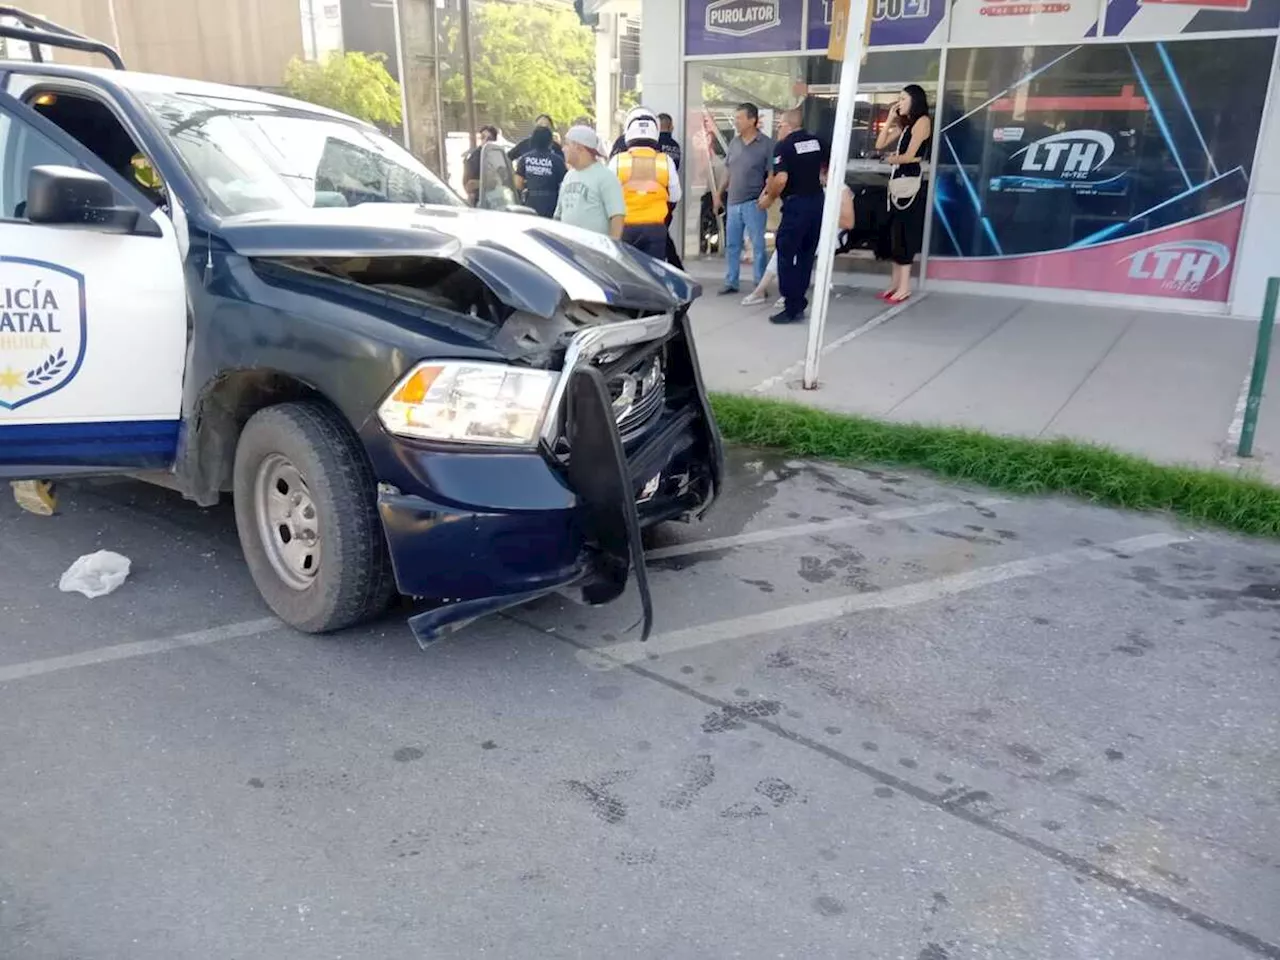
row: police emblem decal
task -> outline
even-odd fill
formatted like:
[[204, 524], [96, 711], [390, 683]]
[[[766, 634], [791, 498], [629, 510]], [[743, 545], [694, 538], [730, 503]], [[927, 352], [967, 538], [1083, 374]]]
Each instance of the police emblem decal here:
[[83, 275], [58, 264], [25, 258], [0, 256], [0, 411], [15, 410], [59, 391], [74, 380], [84, 361], [87, 338], [85, 288]]

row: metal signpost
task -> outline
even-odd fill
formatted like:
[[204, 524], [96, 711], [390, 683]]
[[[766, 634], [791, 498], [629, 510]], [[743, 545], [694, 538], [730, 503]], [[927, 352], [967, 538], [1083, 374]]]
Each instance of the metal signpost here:
[[1263, 310], [1258, 335], [1250, 384], [1248, 392], [1242, 430], [1237, 452], [1238, 457], [1247, 458], [1252, 456], [1257, 420], [1267, 373], [1273, 330], [1277, 308], [1277, 302], [1280, 297], [1280, 278], [1273, 277], [1268, 280]]
[[835, 124], [825, 192], [814, 289], [814, 302], [809, 329], [803, 383], [804, 389], [815, 389], [817, 385], [819, 359], [829, 304], [838, 228], [839, 209], [850, 147], [855, 103], [865, 34], [869, 29], [868, 17], [870, 0], [838, 0], [833, 9], [829, 58], [843, 60], [837, 99]]

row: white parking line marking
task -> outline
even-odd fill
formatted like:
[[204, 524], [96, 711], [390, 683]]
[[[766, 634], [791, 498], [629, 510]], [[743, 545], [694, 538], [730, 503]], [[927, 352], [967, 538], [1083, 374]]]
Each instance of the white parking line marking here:
[[750, 532], [737, 535], [686, 542], [647, 551], [646, 558], [650, 561], [768, 542], [787, 538], [820, 534], [833, 530], [863, 527], [882, 522], [889, 522], [924, 517], [954, 510], [967, 506], [985, 508], [1010, 503], [1006, 498], [987, 498], [968, 502], [950, 501], [884, 510], [867, 516], [852, 516]]
[[902, 608], [960, 594], [1016, 578], [1035, 576], [1085, 562], [1115, 559], [1117, 554], [1131, 555], [1190, 540], [1189, 535], [1151, 534], [1097, 546], [1080, 548], [977, 569], [873, 593], [859, 593], [790, 606], [659, 634], [646, 642], [628, 641], [577, 652], [579, 661], [593, 670], [608, 671], [657, 655], [675, 653], [724, 641], [829, 621], [867, 610]]
[[[0, 666], [0, 684], [71, 669], [155, 654], [188, 647], [207, 645], [229, 640], [244, 639], [286, 627], [282, 622], [273, 618], [235, 623], [165, 639], [130, 642], [84, 651], [69, 655], [4, 666]], [[998, 498], [986, 498], [969, 502], [951, 501], [885, 510], [866, 516], [854, 516], [752, 532], [738, 535], [672, 545], [648, 552], [649, 559], [683, 556], [795, 537], [818, 534], [831, 530], [855, 528], [873, 524], [933, 515], [967, 506], [986, 508], [1010, 501]]]
[[73, 654], [0, 667], [0, 684], [75, 668], [160, 653], [182, 648], [212, 644], [228, 640], [249, 638], [286, 628], [282, 622], [272, 617], [258, 620], [231, 624], [163, 639], [129, 642], [95, 649]]

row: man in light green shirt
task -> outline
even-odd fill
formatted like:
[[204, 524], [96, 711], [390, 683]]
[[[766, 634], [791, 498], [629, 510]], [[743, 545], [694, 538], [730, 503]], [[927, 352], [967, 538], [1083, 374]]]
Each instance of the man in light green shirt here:
[[564, 137], [564, 157], [569, 169], [561, 185], [554, 217], [562, 222], [620, 239], [623, 227], [625, 210], [622, 186], [613, 172], [600, 161], [599, 141], [595, 132], [587, 126], [573, 126]]

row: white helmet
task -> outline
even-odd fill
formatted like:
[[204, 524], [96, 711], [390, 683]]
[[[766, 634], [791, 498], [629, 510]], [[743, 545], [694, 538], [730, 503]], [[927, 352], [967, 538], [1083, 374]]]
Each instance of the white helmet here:
[[646, 107], [640, 106], [634, 108], [628, 113], [624, 123], [624, 138], [627, 146], [637, 142], [649, 141], [656, 144], [659, 139], [659, 125], [655, 114]]

